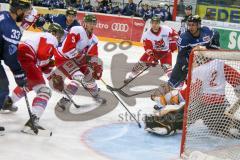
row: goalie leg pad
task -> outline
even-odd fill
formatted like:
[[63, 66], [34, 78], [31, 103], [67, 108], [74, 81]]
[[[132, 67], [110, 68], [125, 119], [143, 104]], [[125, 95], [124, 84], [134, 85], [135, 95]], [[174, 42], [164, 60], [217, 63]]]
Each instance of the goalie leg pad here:
[[170, 112], [163, 116], [146, 116], [145, 119], [145, 129], [150, 132], [153, 133], [155, 133], [163, 136], [175, 134], [177, 130], [181, 130], [182, 129], [183, 117], [183, 109], [180, 109], [180, 110], [172, 112]]
[[157, 134], [163, 136], [171, 135], [175, 133], [176, 131], [176, 129], [175, 131], [172, 124], [164, 124], [160, 119], [160, 117], [156, 116], [146, 116], [145, 119], [145, 130], [151, 133]]

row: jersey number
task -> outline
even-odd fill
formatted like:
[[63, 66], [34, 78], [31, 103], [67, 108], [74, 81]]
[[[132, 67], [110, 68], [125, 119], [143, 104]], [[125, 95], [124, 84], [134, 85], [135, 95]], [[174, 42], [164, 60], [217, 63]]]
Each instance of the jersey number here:
[[75, 37], [73, 35], [72, 39], [72, 43], [75, 43], [76, 41]]
[[12, 31], [11, 38], [19, 40], [21, 35], [20, 31], [13, 29]]
[[211, 75], [211, 77], [209, 85], [211, 87], [216, 87], [217, 85], [216, 79], [217, 77], [217, 72], [218, 71], [214, 70]]

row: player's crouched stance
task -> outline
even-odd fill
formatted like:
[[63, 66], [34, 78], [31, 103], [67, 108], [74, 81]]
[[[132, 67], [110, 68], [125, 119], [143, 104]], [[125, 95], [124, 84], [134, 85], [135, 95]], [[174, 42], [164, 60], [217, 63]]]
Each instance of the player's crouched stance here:
[[54, 88], [68, 95], [67, 98], [63, 97], [57, 104], [57, 110], [61, 111], [66, 109], [66, 108], [70, 107], [71, 103], [69, 97], [74, 96], [77, 92], [79, 88], [79, 83], [88, 91], [96, 102], [102, 104], [106, 103], [106, 100], [99, 96], [99, 89], [97, 85], [96, 80], [101, 79], [103, 69], [102, 68], [102, 63], [98, 56], [98, 38], [94, 35], [93, 30], [96, 25], [97, 21], [96, 17], [93, 15], [86, 15], [84, 18], [84, 22], [83, 26], [78, 26], [72, 27], [66, 38], [63, 43], [63, 44], [58, 50], [58, 54], [55, 55], [56, 65], [61, 72], [67, 77], [71, 80], [70, 83], [66, 84], [66, 88], [62, 86], [63, 83], [60, 78], [56, 78], [58, 76], [52, 79]]
[[21, 41], [18, 47], [18, 59], [22, 67], [26, 74], [27, 78], [27, 87], [23, 88], [17, 87], [13, 90], [12, 95], [6, 99], [3, 107], [10, 110], [13, 110], [15, 102], [19, 101], [20, 99], [24, 97], [26, 91], [31, 91], [31, 90], [35, 91], [36, 95], [32, 102], [32, 118], [34, 126], [33, 126], [30, 118], [25, 125], [24, 129], [21, 131], [28, 133], [33, 134], [35, 127], [39, 130], [46, 130], [38, 124], [39, 120], [43, 113], [51, 96], [51, 89], [47, 86], [43, 77], [43, 73], [48, 74], [54, 66], [54, 64], [51, 58], [56, 50], [56, 48], [64, 32], [60, 25], [54, 23], [49, 26], [48, 32], [42, 33], [37, 33], [28, 38], [23, 41]]
[[180, 91], [176, 90], [173, 90], [167, 93], [168, 94], [163, 94], [163, 92], [159, 90], [157, 91], [156, 91], [154, 95], [151, 95], [151, 99], [157, 103], [154, 107], [154, 115], [150, 115], [145, 117], [145, 130], [151, 133], [152, 133], [163, 136], [173, 135], [175, 133], [179, 130], [182, 130], [183, 118], [184, 109], [185, 101], [182, 95], [184, 95], [183, 94], [185, 90]]

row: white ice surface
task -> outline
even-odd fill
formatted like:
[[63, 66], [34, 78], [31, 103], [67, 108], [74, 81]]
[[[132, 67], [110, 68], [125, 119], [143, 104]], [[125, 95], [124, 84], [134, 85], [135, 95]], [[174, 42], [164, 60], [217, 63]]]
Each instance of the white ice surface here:
[[[33, 136], [20, 133], [20, 131], [27, 120], [28, 120], [28, 116], [26, 106], [24, 99], [18, 102], [19, 111], [13, 114], [0, 114], [0, 125], [5, 126], [7, 135], [0, 137], [0, 160], [104, 160], [109, 159], [99, 151], [95, 151], [88, 145], [86, 145], [85, 133], [97, 127], [114, 123], [120, 123], [119, 114], [123, 114], [126, 112], [120, 104], [111, 112], [103, 116], [93, 120], [82, 122], [66, 122], [57, 118], [54, 112], [54, 107], [56, 103], [61, 97], [62, 95], [54, 91], [53, 90], [53, 95], [41, 119], [40, 123], [46, 128], [53, 130], [53, 137], [47, 137]], [[129, 49], [124, 51], [119, 49], [118, 46], [116, 50], [107, 53], [104, 49], [105, 42], [99, 42], [99, 53], [104, 62], [104, 70], [103, 79], [111, 86], [110, 67], [113, 54], [124, 53], [128, 55], [128, 62], [137, 62], [144, 51], [142, 47], [136, 47], [134, 46]], [[129, 107], [130, 111], [137, 115], [139, 109], [141, 112], [140, 119], [142, 119], [144, 114], [148, 114], [152, 113], [152, 108], [154, 104], [149, 98], [138, 98], [137, 103], [135, 107]], [[172, 146], [164, 143], [163, 137], [159, 146], [159, 150], [168, 149], [168, 153], [166, 153], [166, 157], [178, 157], [179, 141], [176, 145], [174, 151], [171, 151]], [[5, 66], [10, 82], [10, 89], [12, 90], [16, 85], [10, 70]], [[143, 140], [143, 142], [148, 143], [149, 134], [148, 133], [145, 140], [145, 136], [137, 137]], [[105, 86], [99, 81], [99, 86], [103, 91], [107, 91]], [[123, 132], [112, 136], [113, 139], [123, 135], [120, 134], [125, 134], [128, 132]], [[30, 101], [31, 101], [35, 94], [33, 93], [28, 94]], [[89, 99], [82, 98], [81, 102], [87, 103]], [[30, 36], [35, 33], [25, 33], [25, 36]], [[129, 155], [132, 159], [140, 159], [137, 157], [132, 157]], [[136, 91], [142, 89], [136, 87]], [[131, 139], [129, 139], [129, 144], [131, 144]], [[169, 158], [163, 158], [163, 160], [167, 160]], [[126, 144], [126, 150], [129, 148]], [[135, 132], [140, 130], [137, 128]], [[141, 132], [144, 131], [142, 127]], [[114, 151], [113, 147], [112, 151]]]

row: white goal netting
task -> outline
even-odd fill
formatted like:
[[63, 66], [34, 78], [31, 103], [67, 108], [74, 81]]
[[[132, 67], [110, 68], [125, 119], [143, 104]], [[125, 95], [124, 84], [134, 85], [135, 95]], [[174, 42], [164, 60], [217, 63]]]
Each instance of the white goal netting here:
[[199, 151], [204, 154], [220, 159], [227, 160], [240, 160], [240, 85], [240, 51], [196, 51], [191, 54], [189, 63], [188, 86], [189, 87], [187, 105], [185, 108], [184, 126], [181, 150], [182, 155], [186, 159], [195, 151]]

